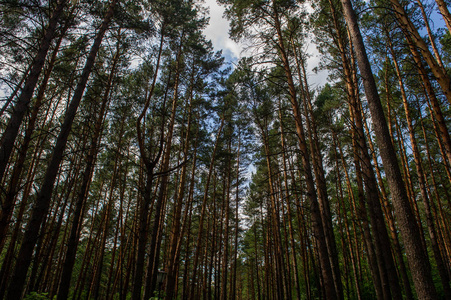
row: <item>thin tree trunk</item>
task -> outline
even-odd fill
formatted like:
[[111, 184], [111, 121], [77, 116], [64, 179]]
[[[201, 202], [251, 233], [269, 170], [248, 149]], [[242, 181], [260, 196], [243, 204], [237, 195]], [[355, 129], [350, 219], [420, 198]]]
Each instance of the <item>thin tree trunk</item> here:
[[103, 122], [107, 111], [112, 87], [118, 61], [120, 54], [120, 43], [118, 40], [116, 51], [107, 84], [105, 93], [102, 100], [100, 111], [95, 122], [94, 135], [92, 139], [90, 149], [87, 156], [85, 169], [83, 175], [83, 181], [76, 201], [75, 210], [73, 214], [73, 218], [70, 236], [67, 244], [67, 248], [58, 293], [58, 300], [67, 299], [69, 291], [71, 278], [78, 246], [80, 232], [82, 225], [85, 205], [87, 198], [96, 159], [97, 158], [98, 148], [101, 138]]
[[211, 160], [207, 177], [205, 185], [205, 189], [203, 198], [202, 203], [199, 224], [198, 228], [199, 228], [196, 245], [193, 264], [193, 273], [191, 278], [191, 282], [189, 295], [189, 299], [195, 299], [195, 290], [197, 279], [197, 271], [199, 262], [199, 258], [201, 249], [203, 234], [203, 225], [206, 213], [206, 206], [208, 197], [208, 193], [212, 172], [214, 165], [217, 150], [219, 143], [219, 139], [225, 122], [224, 117], [222, 117], [219, 129], [217, 134], [214, 148], [211, 156]]
[[281, 227], [280, 220], [280, 214], [277, 207], [275, 185], [273, 175], [271, 158], [272, 154], [269, 148], [268, 123], [267, 119], [264, 119], [264, 125], [260, 120], [256, 120], [260, 130], [263, 145], [265, 153], [266, 164], [268, 176], [269, 202], [268, 214], [270, 214], [271, 229], [273, 233], [275, 252], [274, 254], [275, 258], [275, 265], [277, 276], [276, 280], [277, 292], [281, 293], [278, 299], [284, 299], [284, 289], [283, 276], [285, 272], [281, 272], [284, 270], [284, 263], [281, 234], [280, 231]]
[[[354, 251], [352, 246], [352, 242], [351, 235], [349, 231], [349, 226], [348, 219], [346, 213], [344, 213], [344, 224], [345, 228], [348, 247], [353, 271], [353, 275], [356, 292], [357, 299], [362, 300], [362, 294], [360, 286], [359, 275]], [[333, 142], [337, 158], [335, 163], [335, 167], [337, 180], [336, 184], [338, 185], [338, 190], [337, 192], [339, 196], [341, 208], [345, 210], [345, 205], [344, 200], [343, 191], [340, 181], [339, 183], [339, 178], [341, 178], [339, 165], [339, 161], [338, 157], [341, 157], [342, 162], [344, 163], [344, 159], [341, 155], [341, 151], [338, 151], [338, 140], [335, 132], [333, 132]], [[354, 197], [351, 188], [349, 198]], [[347, 180], [347, 184], [349, 184], [349, 180], [347, 174], [346, 176]]]
[[413, 43], [426, 61], [440, 86], [443, 92], [449, 103], [451, 103], [451, 79], [444, 68], [442, 68], [431, 53], [425, 41], [423, 40], [415, 26], [410, 19], [402, 4], [397, 0], [390, 0], [396, 17], [398, 22], [404, 33], [407, 39], [409, 44]]
[[288, 179], [286, 159], [286, 151], [284, 129], [282, 119], [282, 110], [279, 106], [279, 114], [280, 126], [281, 138], [282, 154], [283, 170], [283, 174], [285, 187], [286, 207], [287, 205], [289, 233], [292, 253], [291, 257], [294, 269], [293, 271], [297, 294], [297, 299], [301, 299], [301, 295], [300, 281], [298, 277], [299, 273], [296, 255], [296, 250], [293, 229], [292, 221], [293, 215], [291, 210], [290, 191], [289, 193]]
[[426, 188], [425, 174], [422, 165], [422, 161], [414, 133], [413, 123], [409, 108], [406, 91], [402, 79], [401, 72], [390, 40], [389, 42], [390, 49], [395, 69], [397, 75], [403, 103], [412, 149], [414, 157], [415, 165], [417, 172], [421, 198], [422, 198], [426, 215], [426, 221], [430, 237], [434, 255], [444, 291], [446, 299], [451, 299], [451, 290], [449, 284], [449, 278], [441, 255], [437, 238], [437, 233], [435, 227], [431, 210], [429, 197]]
[[38, 118], [38, 113], [42, 103], [50, 75], [56, 60], [57, 54], [63, 38], [63, 33], [58, 41], [54, 50], [38, 92], [32, 112], [25, 131], [24, 139], [20, 148], [18, 157], [14, 165], [10, 181], [5, 198], [2, 202], [2, 209], [0, 212], [0, 249], [1, 249], [6, 236], [6, 232], [14, 206], [14, 202], [17, 191], [17, 187], [20, 181], [20, 176], [26, 159], [26, 155], [32, 138], [32, 134], [35, 128], [35, 125]]
[[[345, 78], [347, 95], [351, 120], [353, 125], [352, 129], [352, 140], [354, 161], [356, 173], [356, 178], [358, 190], [358, 196], [360, 207], [357, 212], [361, 219], [364, 232], [365, 245], [367, 250], [370, 267], [377, 296], [380, 300], [382, 297], [389, 299], [391, 295], [388, 287], [387, 274], [385, 267], [381, 260], [382, 252], [379, 241], [377, 240], [378, 228], [375, 223], [374, 210], [369, 204], [368, 206], [374, 233], [375, 244], [373, 244], [373, 239], [370, 232], [365, 205], [363, 182], [362, 178], [366, 176], [365, 184], [365, 188], [369, 189], [368, 197], [371, 197], [371, 193], [377, 195], [373, 185], [368, 185], [368, 179], [372, 178], [369, 174], [368, 158], [366, 143], [362, 134], [361, 115], [358, 92], [356, 88], [357, 84], [357, 73], [354, 67], [355, 66], [353, 51], [351, 54], [351, 64], [346, 54], [343, 37], [340, 33], [340, 25], [333, 2], [329, 1], [335, 28], [338, 34], [337, 42], [339, 49]], [[371, 198], [369, 202], [374, 202], [374, 196]], [[352, 43], [350, 43], [350, 49], [352, 50]]]
[[[174, 219], [172, 227], [171, 243], [169, 253], [169, 262], [167, 272], [168, 272], [166, 284], [166, 295], [167, 299], [173, 299], [176, 294], [174, 294], [178, 268], [179, 250], [179, 241], [182, 234], [181, 229], [181, 224], [182, 202], [185, 195], [185, 186], [187, 174], [187, 165], [185, 162], [182, 167], [177, 195], [177, 197], [174, 203]], [[194, 83], [194, 71], [193, 69], [191, 76], [190, 90], [188, 100], [188, 119], [186, 127], [186, 131], [183, 152], [185, 161], [188, 158], [191, 135], [192, 106], [192, 102]], [[196, 136], [196, 144], [197, 142], [197, 134]], [[197, 148], [193, 150], [196, 152]]]
[[436, 0], [437, 5], [442, 16], [444, 20], [450, 34], [451, 34], [451, 13], [449, 12], [447, 4], [446, 5], [445, 0]]
[[167, 186], [169, 178], [169, 166], [174, 128], [175, 121], [178, 102], [178, 93], [181, 69], [181, 59], [182, 43], [184, 35], [182, 32], [182, 34], [176, 59], [176, 66], [175, 75], [174, 92], [170, 118], [166, 136], [166, 146], [164, 150], [164, 155], [161, 169], [163, 174], [158, 197], [156, 200], [154, 222], [151, 235], [150, 246], [147, 280], [144, 295], [144, 299], [151, 297], [156, 288], [160, 253], [161, 239], [161, 233], [164, 216], [164, 211], [167, 195]]
[[[86, 249], [84, 253], [78, 277], [73, 292], [72, 300], [79, 299], [84, 287], [84, 283], [86, 279], [88, 267], [93, 250], [93, 239], [96, 239], [97, 233], [93, 238], [94, 232], [94, 220], [89, 227], [89, 235], [87, 241]], [[100, 205], [100, 201], [96, 201], [95, 206], [92, 213], [92, 219], [94, 219], [93, 216], [97, 215]], [[57, 281], [56, 286], [61, 282]], [[55, 289], [57, 293], [58, 291], [57, 286]], [[63, 266], [64, 268], [64, 261]]]
[[[35, 178], [37, 171], [36, 165], [41, 158], [43, 152], [41, 147], [37, 146], [30, 165], [26, 178], [26, 183], [23, 190], [23, 197], [21, 201], [20, 205], [16, 214], [16, 220], [14, 228], [13, 228], [7, 251], [5, 255], [0, 273], [0, 299], [2, 299], [7, 291], [7, 288], [10, 282], [11, 274], [11, 269], [14, 265], [13, 264], [16, 253], [17, 242], [20, 238], [21, 231], [23, 218], [25, 212], [28, 204], [28, 198], [30, 197], [30, 193], [33, 186], [33, 179]], [[38, 146], [40, 143], [38, 141]]]
[[332, 223], [332, 215], [329, 202], [322, 156], [319, 144], [316, 121], [313, 112], [312, 102], [308, 85], [304, 58], [300, 55], [301, 58], [299, 62], [298, 54], [295, 56], [298, 69], [299, 79], [301, 83], [301, 92], [306, 116], [305, 118], [310, 141], [310, 147], [314, 173], [317, 187], [318, 197], [328, 250], [336, 292], [339, 299], [343, 299], [343, 287], [341, 281], [341, 272], [339, 267], [338, 254]]
[[19, 83], [17, 83], [15, 88], [10, 95], [3, 106], [0, 111], [0, 118], [2, 117], [5, 112], [9, 107], [11, 103], [17, 95], [17, 94], [21, 89], [22, 91], [22, 86], [25, 81], [27, 78], [30, 72], [32, 66], [31, 64], [23, 74]]
[[390, 203], [388, 202], [388, 198], [387, 194], [378, 163], [375, 149], [372, 141], [370, 136], [370, 132], [366, 123], [366, 121], [363, 121], [368, 138], [369, 145], [372, 155], [378, 181], [383, 200], [384, 205], [383, 206], [386, 219], [388, 224], [391, 237], [393, 245], [393, 251], [399, 265], [405, 293], [408, 300], [412, 300], [413, 296], [412, 291], [403, 256], [404, 251], [403, 251], [399, 242], [397, 231], [398, 231], [395, 225], [392, 209]]
[[[221, 300], [227, 300], [228, 293], [227, 292], [228, 275], [229, 265], [229, 244], [230, 210], [230, 203], [231, 181], [232, 165], [231, 160], [232, 160], [231, 156], [228, 157], [227, 168], [224, 172], [227, 174], [226, 178], [225, 191], [224, 212], [225, 216], [224, 225], [222, 232], [224, 232], [224, 243], [223, 241], [224, 249], [224, 253], [222, 257], [222, 270], [221, 295]], [[232, 137], [229, 137], [227, 148], [227, 152], [231, 154], [232, 148], [231, 143]]]
[[420, 8], [424, 21], [427, 31], [430, 43], [434, 53], [434, 55], [438, 65], [440, 66], [440, 68], [444, 69], [444, 66], [440, 55], [437, 48], [434, 37], [429, 24], [428, 18], [425, 11], [424, 7], [421, 1], [422, 0], [417, 0], [416, 2]]
[[239, 208], [240, 174], [240, 162], [241, 140], [241, 131], [239, 128], [238, 136], [237, 159], [237, 168], [235, 193], [235, 237], [234, 244], [235, 248], [234, 250], [233, 275], [233, 279], [231, 284], [230, 293], [230, 300], [236, 300], [236, 293], [237, 271], [238, 257], [238, 253], [239, 219], [240, 221], [239, 214]]
[[279, 19], [277, 10], [274, 6], [274, 14], [275, 28], [277, 32], [278, 42], [280, 54], [282, 60], [289, 89], [290, 100], [295, 121], [296, 126], [296, 130], [298, 137], [302, 163], [304, 168], [305, 178], [307, 186], [307, 197], [309, 200], [314, 233], [316, 239], [319, 244], [318, 251], [322, 274], [324, 281], [324, 287], [326, 291], [326, 297], [330, 300], [338, 299], [343, 296], [337, 292], [335, 285], [332, 269], [330, 262], [325, 233], [326, 228], [324, 228], [313, 177], [311, 165], [309, 159], [309, 152], [307, 146], [303, 124], [300, 112], [293, 78], [285, 48]]

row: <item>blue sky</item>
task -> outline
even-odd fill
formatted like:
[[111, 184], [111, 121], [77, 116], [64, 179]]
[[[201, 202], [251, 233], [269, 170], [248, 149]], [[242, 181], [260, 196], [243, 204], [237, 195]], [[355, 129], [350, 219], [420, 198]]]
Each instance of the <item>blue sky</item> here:
[[211, 40], [216, 51], [217, 50], [222, 50], [225, 57], [227, 61], [232, 62], [237, 61], [241, 57], [242, 45], [235, 42], [230, 39], [228, 34], [229, 28], [229, 23], [223, 16], [224, 11], [224, 7], [217, 4], [216, 0], [205, 0], [205, 6], [210, 7], [210, 21], [209, 25], [204, 32], [207, 38]]
[[[211, 40], [216, 51], [221, 50], [227, 62], [235, 63], [240, 58], [247, 54], [242, 53], [243, 45], [235, 42], [230, 39], [228, 34], [229, 28], [229, 22], [223, 17], [224, 7], [217, 4], [215, 0], [205, 0], [205, 6], [210, 7], [210, 23], [204, 32], [207, 38]], [[327, 82], [327, 72], [321, 72], [317, 75], [311, 70], [319, 64], [319, 54], [314, 44], [310, 44], [308, 47], [308, 52], [312, 55], [308, 62], [308, 68], [309, 84], [314, 88], [323, 85]]]

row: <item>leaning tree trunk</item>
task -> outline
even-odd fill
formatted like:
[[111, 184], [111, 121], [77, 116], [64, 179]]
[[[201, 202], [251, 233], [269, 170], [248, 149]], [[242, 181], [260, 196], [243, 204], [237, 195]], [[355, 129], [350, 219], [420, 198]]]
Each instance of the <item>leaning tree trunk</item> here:
[[14, 146], [14, 144], [24, 117], [27, 110], [45, 62], [46, 57], [52, 41], [56, 34], [57, 25], [67, 1], [68, 0], [60, 0], [57, 5], [53, 14], [49, 21], [49, 23], [45, 33], [41, 41], [39, 49], [32, 63], [31, 69], [18, 100], [13, 110], [13, 113], [1, 138], [0, 145], [0, 182], [1, 182]]
[[451, 34], [451, 13], [449, 12], [447, 4], [446, 5], [445, 0], [436, 0], [439, 10], [443, 18], [448, 29], [450, 34]]
[[81, 76], [76, 88], [72, 99], [66, 112], [63, 123], [54, 148], [50, 162], [47, 168], [41, 188], [37, 196], [30, 220], [27, 226], [18, 255], [15, 268], [12, 282], [7, 295], [7, 299], [20, 299], [25, 282], [28, 269], [31, 262], [34, 248], [38, 238], [39, 230], [48, 210], [55, 181], [71, 129], [77, 111], [95, 61], [96, 56], [100, 48], [102, 40], [112, 18], [115, 5], [118, 0], [113, 0], [106, 14], [92, 46], [87, 59]]
[[362, 77], [377, 139], [379, 143], [381, 155], [383, 162], [394, 205], [405, 247], [407, 255], [418, 297], [421, 299], [437, 299], [437, 295], [434, 284], [432, 280], [431, 268], [429, 263], [427, 254], [419, 244], [420, 238], [420, 234], [411, 208], [407, 196], [406, 188], [403, 182], [401, 172], [398, 165], [396, 153], [392, 143], [383, 111], [376, 85], [358, 24], [356, 15], [354, 11], [350, 0], [341, 0], [343, 7], [344, 13], [355, 49], [359, 68]]
[[398, 22], [406, 37], [409, 43], [413, 43], [426, 61], [440, 86], [447, 100], [451, 103], [451, 77], [447, 73], [445, 68], [441, 67], [432, 54], [429, 49], [426, 43], [420, 35], [414, 24], [413, 24], [403, 6], [398, 0], [390, 0], [396, 17]]
[[[328, 250], [336, 292], [339, 298], [343, 298], [343, 288], [341, 280], [341, 275], [338, 258], [339, 258], [332, 222], [332, 215], [329, 202], [326, 183], [325, 174], [317, 130], [317, 126], [313, 110], [311, 95], [308, 84], [305, 64], [306, 64], [305, 60], [300, 53], [300, 60], [297, 54], [295, 54], [295, 59], [297, 66], [304, 108], [306, 116], [305, 118], [310, 141], [310, 147], [314, 173], [317, 186], [317, 190], [320, 208]], [[294, 53], [296, 53], [296, 49], [293, 44]]]
[[[38, 117], [38, 113], [41, 107], [43, 101], [46, 88], [52, 71], [56, 61], [57, 56], [64, 34], [62, 34], [56, 44], [56, 46], [53, 52], [43, 79], [40, 85], [38, 94], [31, 113], [25, 132], [24, 139], [21, 145], [18, 153], [18, 157], [15, 163], [4, 200], [2, 202], [2, 209], [0, 212], [0, 252], [5, 241], [7, 230], [15, 204], [15, 200], [17, 192], [17, 188], [20, 183], [20, 176], [24, 167], [28, 149], [29, 147]], [[66, 25], [65, 29], [67, 29]]]
[[441, 58], [436, 45], [435, 39], [431, 30], [426, 12], [422, 3], [421, 0], [417, 0], [416, 2], [420, 8], [424, 21], [427, 31], [430, 43], [435, 57], [437, 62], [440, 67], [440, 68], [444, 68], [444, 66]]
[[433, 114], [431, 112], [431, 117], [435, 118], [436, 122], [432, 121], [437, 124], [438, 129], [440, 133], [440, 138], [437, 139], [442, 148], [443, 146], [444, 160], [444, 164], [451, 181], [451, 140], [450, 133], [447, 126], [446, 120], [443, 114], [440, 103], [439, 99], [437, 97], [427, 72], [420, 54], [411, 41], [412, 37], [406, 37], [409, 42], [409, 48], [414, 60], [418, 70], [418, 72], [427, 95], [430, 101], [431, 106]]
[[[364, 131], [361, 104], [357, 89], [354, 89], [353, 95], [350, 101], [350, 107], [352, 118], [354, 122], [353, 138], [356, 139], [354, 147], [355, 154], [357, 159], [361, 160], [362, 176], [364, 180], [367, 202], [367, 209], [369, 214], [371, 226], [373, 233], [376, 257], [380, 275], [384, 296], [387, 300], [393, 298], [397, 299], [401, 297], [401, 291], [394, 261], [391, 252], [390, 242], [386, 227], [380, 202], [376, 178], [372, 166]], [[356, 70], [353, 74], [353, 87], [357, 86]]]

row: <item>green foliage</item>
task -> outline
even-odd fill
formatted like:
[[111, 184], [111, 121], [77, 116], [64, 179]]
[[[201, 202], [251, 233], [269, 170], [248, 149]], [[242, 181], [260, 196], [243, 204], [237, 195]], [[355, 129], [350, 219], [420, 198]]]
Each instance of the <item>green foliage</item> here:
[[[48, 298], [48, 293], [43, 293], [31, 292], [31, 293], [25, 296], [24, 300], [50, 300], [49, 296]], [[55, 298], [53, 299], [56, 299], [56, 295]]]
[[448, 75], [450, 75], [451, 73], [451, 35], [449, 31], [443, 30], [444, 34], [443, 33], [440, 39], [441, 48], [443, 55], [442, 54], [442, 59], [444, 63], [448, 68], [447, 67]]

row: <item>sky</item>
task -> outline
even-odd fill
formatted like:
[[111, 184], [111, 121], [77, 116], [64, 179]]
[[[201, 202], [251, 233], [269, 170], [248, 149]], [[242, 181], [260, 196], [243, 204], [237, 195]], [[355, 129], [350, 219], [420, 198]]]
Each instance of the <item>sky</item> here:
[[[236, 63], [240, 58], [246, 56], [243, 52], [243, 44], [232, 41], [229, 37], [229, 22], [223, 15], [225, 7], [217, 5], [216, 0], [205, 0], [205, 6], [210, 8], [210, 22], [204, 32], [207, 38], [211, 40], [216, 51], [222, 50], [226, 61], [230, 63]], [[323, 71], [316, 74], [311, 70], [318, 65], [320, 59], [319, 54], [314, 44], [312, 42], [307, 49], [311, 56], [308, 62], [308, 72], [309, 84], [314, 88], [324, 85], [327, 81], [327, 73]]]
[[208, 27], [203, 31], [207, 38], [211, 40], [216, 51], [222, 50], [224, 56], [228, 62], [235, 62], [241, 57], [242, 45], [235, 42], [230, 39], [228, 34], [229, 28], [229, 22], [223, 16], [224, 11], [224, 7], [217, 4], [215, 0], [205, 0], [205, 6], [209, 7], [210, 13], [210, 21]]

